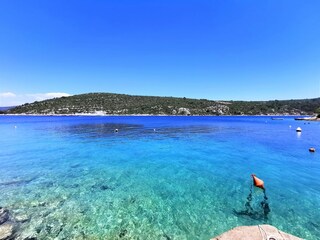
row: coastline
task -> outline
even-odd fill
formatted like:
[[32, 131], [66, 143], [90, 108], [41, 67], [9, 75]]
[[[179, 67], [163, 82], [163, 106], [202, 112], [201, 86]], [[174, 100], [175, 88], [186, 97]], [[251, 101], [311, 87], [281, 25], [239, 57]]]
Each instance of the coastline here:
[[[22, 113], [18, 114], [1, 114], [0, 116], [90, 116], [88, 117], [95, 116], [107, 117], [110, 116], [114, 117], [129, 116], [138, 116], [136, 117], [143, 116], [149, 116], [170, 117], [183, 117], [181, 116], [188, 117], [200, 117], [198, 116], [205, 117], [256, 117], [291, 117], [296, 118], [299, 116], [309, 116], [307, 115], [195, 115], [197, 114], [191, 115], [177, 115], [157, 114], [104, 114], [86, 113], [66, 114], [31, 114]], [[320, 118], [304, 117], [302, 118], [298, 118], [300, 119], [298, 120], [315, 121], [320, 121]]]
[[311, 117], [307, 117], [299, 118], [295, 118], [295, 120], [300, 121], [320, 121], [320, 118], [313, 116]]

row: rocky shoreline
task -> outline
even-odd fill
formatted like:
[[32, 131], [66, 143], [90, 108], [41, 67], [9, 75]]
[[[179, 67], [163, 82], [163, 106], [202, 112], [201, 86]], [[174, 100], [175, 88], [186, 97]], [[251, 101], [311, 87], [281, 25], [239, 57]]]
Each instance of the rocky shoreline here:
[[224, 233], [211, 239], [212, 240], [249, 240], [247, 239], [254, 240], [268, 239], [273, 240], [302, 240], [302, 238], [297, 237], [279, 230], [275, 227], [270, 225], [257, 225], [253, 226], [242, 226], [231, 229], [231, 230]]
[[299, 118], [295, 118], [295, 120], [302, 121], [320, 121], [320, 118], [315, 116], [311, 117], [307, 117]]
[[0, 208], [0, 240], [14, 239], [15, 237], [15, 233], [19, 226], [19, 224], [12, 216], [8, 209], [1, 207]]
[[291, 117], [296, 119], [294, 120], [303, 120], [316, 121], [320, 121], [320, 118], [313, 119], [315, 118], [311, 117], [307, 117], [299, 118], [296, 117], [300, 115], [285, 115], [281, 114], [263, 115], [264, 114], [258, 115], [226, 115], [198, 115], [194, 114], [190, 115], [182, 115], [154, 114], [104, 114], [86, 113], [64, 114], [44, 114], [34, 113], [36, 114], [28, 113], [20, 113], [14, 114], [10, 113], [6, 114], [0, 114], [0, 116], [53, 116], [84, 116], [82, 117], [89, 116], [87, 117], [95, 116], [100, 117], [98, 116], [107, 117], [127, 117], [125, 116], [132, 117], [154, 116], [159, 117], [187, 117], [185, 116], [192, 117], [244, 117]]
[[[211, 239], [212, 240], [231, 240], [229, 239], [238, 240], [254, 240], [267, 239], [290, 240], [301, 240], [303, 239], [285, 232], [281, 231], [275, 227], [270, 225], [256, 225], [254, 226], [240, 226], [232, 229], [222, 234]], [[22, 215], [13, 217], [9, 210], [0, 206], [0, 240], [10, 240], [19, 238], [25, 240], [36, 240], [38, 237], [32, 236], [22, 237], [19, 232], [20, 225], [25, 222], [29, 220], [28, 216]]]
[[35, 240], [38, 238], [30, 236], [25, 237], [21, 236], [23, 225], [24, 223], [29, 222], [30, 218], [27, 214], [17, 213], [13, 214], [9, 209], [2, 207], [0, 207], [0, 240], [22, 239], [25, 240]]

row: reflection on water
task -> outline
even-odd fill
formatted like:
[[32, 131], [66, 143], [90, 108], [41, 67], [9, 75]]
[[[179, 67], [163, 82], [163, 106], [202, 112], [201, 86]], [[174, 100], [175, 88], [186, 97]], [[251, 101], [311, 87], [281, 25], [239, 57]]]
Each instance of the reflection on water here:
[[138, 132], [143, 129], [143, 125], [128, 124], [106, 123], [105, 124], [101, 123], [99, 124], [83, 124], [67, 126], [61, 126], [58, 128], [53, 128], [53, 130], [61, 134], [65, 134], [68, 138], [69, 135], [76, 135], [85, 138], [102, 138], [113, 137], [116, 132], [115, 130], [118, 129], [120, 133], [124, 135], [125, 136], [129, 136]]
[[297, 134], [297, 138], [300, 138], [302, 133], [300, 132], [295, 133]]
[[[66, 135], [64, 136], [69, 137], [75, 135], [79, 137], [86, 138], [113, 138], [117, 136], [124, 138], [146, 138], [151, 137], [160, 139], [165, 138], [177, 138], [190, 135], [197, 134], [211, 134], [219, 132], [238, 132], [239, 130], [233, 127], [203, 126], [196, 126], [191, 125], [179, 127], [173, 126], [163, 126], [156, 128], [149, 126], [145, 126], [141, 124], [134, 124], [112, 123], [100, 123], [98, 124], [82, 124], [67, 126], [61, 126], [52, 128], [51, 130], [59, 134]], [[45, 129], [39, 129], [42, 131]]]

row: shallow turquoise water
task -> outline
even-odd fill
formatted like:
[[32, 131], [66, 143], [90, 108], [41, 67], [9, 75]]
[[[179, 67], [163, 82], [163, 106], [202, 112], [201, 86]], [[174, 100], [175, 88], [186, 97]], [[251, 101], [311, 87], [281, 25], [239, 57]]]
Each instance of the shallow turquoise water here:
[[[319, 144], [320, 122], [303, 123], [287, 116], [283, 121], [272, 121], [270, 117], [46, 117], [0, 116], [0, 205], [9, 209], [16, 218], [23, 216], [28, 220], [21, 223], [18, 233], [18, 239], [33, 236], [39, 239], [207, 239], [239, 225], [271, 224], [282, 230], [306, 239], [320, 239], [320, 233], [320, 165]], [[236, 214], [244, 210], [251, 184], [251, 172], [264, 180], [271, 212], [265, 217], [260, 204], [263, 198], [263, 192], [254, 188], [252, 204], [255, 212], [254, 216]], [[314, 147], [319, 151], [313, 154], [308, 152], [308, 147]], [[299, 126], [304, 130], [299, 136], [294, 130]], [[117, 128], [119, 133], [113, 132]]]

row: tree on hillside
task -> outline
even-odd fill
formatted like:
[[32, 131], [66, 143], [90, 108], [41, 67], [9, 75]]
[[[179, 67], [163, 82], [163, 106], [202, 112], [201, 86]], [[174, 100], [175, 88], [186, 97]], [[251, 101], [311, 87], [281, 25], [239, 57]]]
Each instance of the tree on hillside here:
[[316, 115], [317, 113], [317, 118], [320, 118], [320, 107], [318, 107], [315, 111]]

